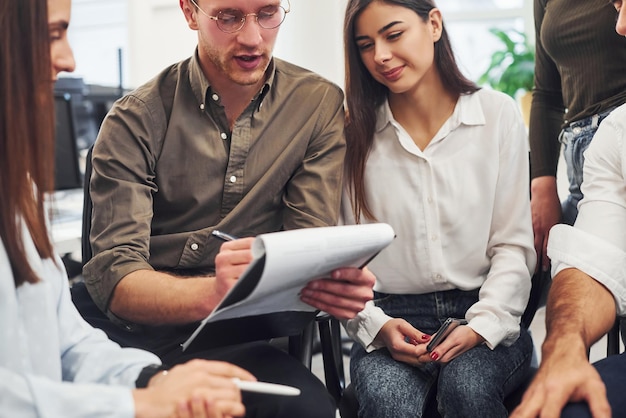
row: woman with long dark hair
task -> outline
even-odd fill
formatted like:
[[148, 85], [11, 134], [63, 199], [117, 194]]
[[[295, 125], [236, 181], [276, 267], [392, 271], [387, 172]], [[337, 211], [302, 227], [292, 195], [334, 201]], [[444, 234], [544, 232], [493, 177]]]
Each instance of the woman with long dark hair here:
[[231, 378], [254, 379], [249, 373], [231, 364], [198, 360], [166, 370], [156, 355], [136, 349], [121, 348], [83, 321], [71, 301], [67, 276], [50, 240], [44, 207], [44, 195], [53, 189], [54, 122], [53, 115], [52, 82], [58, 72], [74, 70], [74, 61], [67, 39], [71, 0], [11, 0], [0, 2], [0, 121], [0, 287], [0, 415], [10, 417], [88, 417], [103, 416], [126, 417], [222, 417], [241, 416], [245, 412], [240, 392]]
[[[420, 417], [432, 406], [444, 417], [508, 416], [502, 400], [527, 378], [533, 349], [528, 331], [520, 327], [520, 319], [528, 300], [531, 274], [535, 266], [528, 186], [528, 149], [526, 133], [516, 102], [501, 93], [479, 88], [463, 76], [457, 65], [440, 11], [431, 0], [349, 0], [345, 17], [346, 87], [348, 118], [346, 133], [348, 148], [343, 214], [346, 223], [388, 222], [397, 233], [397, 239], [368, 265], [377, 277], [375, 300], [345, 326], [356, 342], [351, 355], [351, 375], [363, 417]], [[458, 319], [459, 325], [439, 345], [429, 345], [439, 327], [449, 317]]]

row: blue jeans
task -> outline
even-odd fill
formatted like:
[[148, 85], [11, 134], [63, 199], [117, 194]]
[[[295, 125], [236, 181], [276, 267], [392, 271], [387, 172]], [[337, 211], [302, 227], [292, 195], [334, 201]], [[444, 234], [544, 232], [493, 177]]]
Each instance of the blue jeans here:
[[[599, 361], [594, 364], [602, 379], [605, 384], [607, 392], [607, 397], [611, 406], [613, 418], [626, 418], [626, 388], [626, 353], [621, 354], [608, 357]], [[591, 418], [591, 414], [587, 403], [583, 402], [568, 404], [564, 409], [561, 416], [563, 418]]]
[[[350, 366], [351, 378], [359, 404], [359, 416], [368, 418], [405, 417], [431, 417], [433, 408], [443, 417], [504, 417], [509, 416], [502, 400], [527, 378], [533, 351], [533, 343], [526, 329], [522, 329], [520, 337], [511, 347], [498, 346], [492, 351], [485, 345], [480, 345], [469, 350], [445, 365], [433, 362], [417, 368], [394, 360], [386, 348], [367, 353], [360, 344], [355, 344], [352, 349]], [[383, 309], [390, 316], [404, 318], [416, 328], [426, 333], [433, 334], [447, 317], [464, 318], [466, 312], [478, 299], [478, 290], [471, 291], [452, 290], [419, 295], [394, 295], [375, 293], [375, 304]]]
[[567, 172], [569, 183], [569, 195], [562, 203], [563, 223], [573, 225], [577, 216], [578, 210], [577, 208], [578, 204], [583, 197], [580, 187], [583, 181], [584, 152], [588, 147], [601, 122], [609, 115], [613, 108], [571, 123], [561, 131], [559, 139], [564, 146], [563, 154], [567, 167]]

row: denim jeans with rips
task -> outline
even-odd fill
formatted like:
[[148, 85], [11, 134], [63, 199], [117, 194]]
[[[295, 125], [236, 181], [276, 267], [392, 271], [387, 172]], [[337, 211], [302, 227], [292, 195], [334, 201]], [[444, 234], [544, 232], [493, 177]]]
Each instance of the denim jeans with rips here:
[[[359, 404], [359, 416], [365, 418], [430, 417], [436, 410], [443, 417], [488, 417], [493, 418], [509, 416], [502, 400], [528, 378], [533, 350], [532, 339], [526, 329], [522, 329], [520, 338], [509, 347], [501, 345], [492, 350], [483, 344], [469, 350], [445, 365], [432, 362], [419, 368], [394, 360], [386, 348], [367, 353], [360, 344], [355, 344], [352, 349], [350, 366], [351, 378]], [[469, 291], [451, 290], [419, 295], [395, 295], [375, 293], [375, 303], [392, 317], [401, 317], [423, 332], [433, 334], [447, 317], [464, 318], [466, 310], [478, 300], [478, 290]]]
[[563, 223], [573, 225], [576, 219], [578, 211], [578, 203], [584, 198], [580, 188], [583, 180], [584, 153], [588, 147], [600, 124], [611, 112], [613, 108], [571, 123], [561, 131], [559, 139], [564, 147], [563, 154], [567, 167], [567, 172], [569, 184], [569, 194], [566, 199], [562, 202]]

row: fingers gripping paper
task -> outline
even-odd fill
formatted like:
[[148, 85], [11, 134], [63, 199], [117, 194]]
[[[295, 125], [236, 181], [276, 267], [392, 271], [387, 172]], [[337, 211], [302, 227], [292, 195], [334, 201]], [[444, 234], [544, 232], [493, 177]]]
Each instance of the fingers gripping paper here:
[[314, 279], [328, 277], [333, 270], [343, 267], [362, 267], [394, 239], [394, 231], [387, 223], [310, 228], [257, 235], [252, 246], [253, 260], [234, 286], [212, 313], [204, 319], [188, 340], [183, 343], [183, 350], [187, 348], [207, 324], [231, 319], [289, 311], [314, 312], [315, 308], [302, 302], [299, 297], [299, 293], [308, 282]]

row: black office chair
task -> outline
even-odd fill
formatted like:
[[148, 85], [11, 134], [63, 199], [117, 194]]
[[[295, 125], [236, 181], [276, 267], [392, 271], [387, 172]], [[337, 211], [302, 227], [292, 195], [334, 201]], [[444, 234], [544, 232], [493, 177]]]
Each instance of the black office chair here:
[[621, 352], [620, 347], [620, 332], [622, 335], [622, 340], [624, 333], [623, 328], [626, 324], [624, 321], [624, 317], [617, 316], [612, 328], [607, 334], [607, 356], [618, 354]]
[[[340, 334], [340, 322], [334, 318], [328, 316], [324, 322], [320, 324], [320, 335], [327, 388], [336, 401], [342, 418], [357, 418], [359, 405], [352, 385], [345, 385], [345, 375], [343, 363], [343, 357], [345, 353], [344, 347], [345, 341], [342, 341]], [[536, 273], [532, 278], [532, 286], [529, 301], [521, 319], [521, 325], [528, 329], [538, 308], [543, 305], [551, 283], [550, 271]], [[505, 405], [510, 412], [517, 406], [536, 371], [533, 367], [527, 381], [505, 399]], [[426, 416], [439, 416], [432, 406]]]
[[[266, 326], [267, 318], [263, 318], [253, 325], [237, 323], [232, 323], [238, 320], [221, 321], [215, 324], [214, 334], [222, 337], [213, 339], [210, 345], [214, 347], [260, 340], [266, 340], [280, 338], [276, 345], [281, 346], [310, 369], [312, 361], [312, 355], [315, 338], [316, 312], [298, 313], [292, 313], [281, 314], [282, 319], [278, 325]], [[147, 349], [146, 342], [139, 339], [130, 326], [125, 330], [111, 321], [94, 303], [86, 288], [84, 282], [77, 282], [71, 288], [72, 299], [83, 317], [93, 326], [105, 331], [109, 337], [123, 346], [143, 347]], [[84, 192], [82, 234], [81, 245], [83, 266], [91, 259], [93, 254], [89, 238], [91, 228], [93, 207], [90, 195], [90, 180], [92, 172], [92, 145], [87, 153], [83, 188]], [[153, 336], [162, 340], [168, 339], [167, 335], [158, 335]], [[183, 341], [176, 341], [172, 345], [178, 345]], [[190, 333], [194, 330], [191, 326]]]

